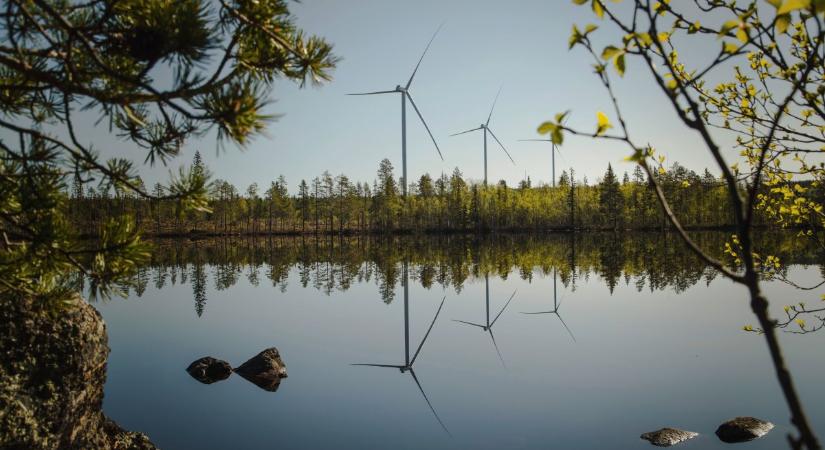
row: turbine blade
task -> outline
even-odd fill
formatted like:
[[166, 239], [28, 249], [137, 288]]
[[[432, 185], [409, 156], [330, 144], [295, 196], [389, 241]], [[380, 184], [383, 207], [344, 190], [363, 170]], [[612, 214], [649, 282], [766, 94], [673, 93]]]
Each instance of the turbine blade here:
[[485, 328], [485, 326], [478, 324], [466, 321], [461, 320], [453, 319], [454, 322], [462, 323], [464, 324], [473, 326], [481, 328]]
[[350, 364], [353, 366], [360, 366], [375, 367], [379, 367], [392, 368], [401, 369], [405, 367], [403, 366], [396, 365], [378, 364], [371, 364], [359, 363], [357, 364]]
[[443, 22], [435, 32], [432, 36], [420, 58], [406, 86], [408, 90], [410, 86], [424, 57], [426, 54], [436, 36], [439, 32], [443, 26]]
[[355, 93], [345, 94], [348, 95], [353, 96], [374, 95], [382, 94], [395, 93], [399, 91], [393, 90], [388, 90], [386, 91], [379, 91], [360, 93]]
[[453, 134], [450, 135], [450, 137], [456, 136], [483, 129], [480, 127], [479, 127], [472, 129], [468, 130]]
[[443, 307], [444, 303], [446, 299], [446, 295], [442, 300], [442, 301], [434, 317], [432, 322], [429, 327], [409, 364], [411, 366], [413, 365], [424, 344], [430, 333]]
[[515, 296], [517, 292], [517, 290], [515, 290], [503, 307], [498, 314], [494, 319], [491, 324], [490, 326], [491, 328], [494, 324], [502, 314], [507, 307]]
[[568, 333], [571, 337], [573, 340], [575, 344], [576, 340], [572, 332], [568, 326], [566, 324], [562, 318], [557, 312], [556, 314], [557, 316]]
[[566, 159], [562, 154], [559, 148], [559, 146], [554, 145], [554, 150], [562, 160], [565, 164], [567, 164], [567, 160]]
[[410, 368], [410, 372], [418, 388], [425, 400], [434, 416], [441, 426], [445, 431], [448, 435], [452, 436], [447, 428], [438, 415], [436, 411], [428, 398], [412, 368]]
[[427, 131], [433, 142], [442, 161], [444, 160], [441, 152], [436, 141], [427, 124], [414, 101], [411, 95], [407, 92], [406, 94], [410, 102], [421, 121]]
[[505, 369], [507, 368], [500, 351], [493, 334], [492, 329], [491, 327], [488, 331], [492, 340], [494, 346], [502, 365]]
[[513, 164], [515, 164], [514, 160], [504, 146], [500, 141], [495, 135], [490, 128], [487, 128], [487, 129], [493, 137], [495, 140], [501, 147]]
[[485, 126], [489, 125], [493, 111], [497, 102], [497, 100], [500, 94], [503, 84], [499, 89], [495, 98], [486, 122]]

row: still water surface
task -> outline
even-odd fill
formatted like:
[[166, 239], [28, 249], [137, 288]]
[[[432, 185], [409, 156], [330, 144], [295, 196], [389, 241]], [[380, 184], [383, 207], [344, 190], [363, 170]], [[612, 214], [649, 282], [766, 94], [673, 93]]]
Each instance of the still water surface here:
[[[507, 449], [651, 449], [638, 435], [668, 425], [702, 433], [681, 448], [724, 448], [712, 432], [720, 422], [738, 415], [753, 415], [778, 424], [766, 438], [739, 446], [751, 449], [785, 449], [788, 416], [761, 337], [740, 330], [753, 321], [743, 289], [719, 277], [680, 247], [674, 236], [655, 234], [622, 238], [600, 235], [562, 235], [543, 237], [344, 239], [274, 239], [159, 242], [151, 263], [141, 271], [127, 298], [97, 303], [107, 323], [111, 348], [104, 411], [126, 428], [145, 432], [163, 449], [290, 449], [313, 448], [360, 449], [442, 449], [484, 448]], [[289, 373], [276, 393], [264, 391], [237, 375], [211, 385], [200, 384], [184, 371], [190, 362], [208, 354], [237, 366], [266, 347], [278, 347]], [[824, 333], [801, 336], [784, 333], [781, 338], [816, 431], [825, 433]], [[787, 276], [809, 285], [823, 279], [822, 257], [779, 238], [764, 239], [786, 261], [793, 262]], [[765, 287], [777, 313], [785, 303], [816, 302], [821, 292], [800, 292], [779, 281]], [[725, 236], [709, 233], [699, 237], [704, 246], [720, 248]]]

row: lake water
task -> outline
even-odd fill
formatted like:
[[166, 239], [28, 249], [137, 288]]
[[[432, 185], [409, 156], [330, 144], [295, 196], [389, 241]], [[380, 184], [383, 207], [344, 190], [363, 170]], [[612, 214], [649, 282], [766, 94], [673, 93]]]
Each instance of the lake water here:
[[[753, 415], [773, 422], [778, 426], [763, 439], [740, 445], [754, 450], [787, 448], [788, 412], [773, 374], [763, 337], [742, 331], [743, 324], [754, 324], [744, 289], [716, 275], [683, 249], [674, 235], [653, 234], [625, 236], [564, 234], [545, 236], [385, 238], [277, 238], [158, 242], [151, 264], [141, 270], [127, 298], [96, 302], [107, 323], [111, 350], [103, 410], [126, 429], [145, 432], [163, 449], [391, 449], [548, 449], [651, 449], [638, 435], [667, 425], [702, 433], [680, 448], [726, 448], [712, 433], [721, 422], [738, 415]], [[821, 387], [825, 369], [825, 331], [807, 335], [781, 334], [781, 341], [816, 432], [825, 438], [825, 392]], [[289, 372], [276, 392], [266, 392], [235, 374], [223, 381], [204, 386], [184, 370], [196, 358], [213, 355], [236, 366], [272, 345], [279, 349]], [[779, 236], [762, 239], [790, 265], [787, 276], [798, 283], [815, 284], [823, 279], [822, 257]], [[765, 285], [776, 316], [786, 303], [818, 302], [822, 290], [802, 292], [776, 280]], [[697, 237], [708, 248], [721, 248], [725, 235], [708, 232]], [[354, 364], [379, 364], [404, 368], [360, 366]]]

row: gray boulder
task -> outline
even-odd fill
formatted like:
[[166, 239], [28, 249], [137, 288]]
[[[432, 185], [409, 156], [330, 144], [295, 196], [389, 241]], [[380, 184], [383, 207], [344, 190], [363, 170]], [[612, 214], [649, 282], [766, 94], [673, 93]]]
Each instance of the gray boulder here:
[[770, 430], [774, 428], [774, 424], [763, 420], [751, 417], [736, 417], [720, 425], [716, 431], [716, 435], [724, 442], [729, 443], [733, 443], [750, 441], [761, 437], [767, 434]]
[[645, 433], [641, 435], [641, 439], [648, 440], [653, 445], [663, 447], [667, 447], [675, 445], [698, 436], [699, 433], [666, 427], [659, 430]]
[[234, 369], [234, 371], [257, 386], [267, 391], [274, 392], [278, 389], [281, 379], [287, 377], [286, 367], [280, 357], [279, 352], [276, 348], [272, 347], [261, 352], [244, 363], [240, 366]]
[[0, 405], [0, 450], [158, 450], [144, 434], [124, 430], [104, 415], [102, 409], [109, 347], [105, 323], [97, 310], [78, 295], [74, 295], [58, 305], [39, 298], [22, 298], [12, 295], [0, 296]]
[[204, 384], [209, 384], [226, 379], [232, 374], [232, 368], [228, 362], [211, 357], [203, 357], [191, 363], [186, 370], [193, 378]]

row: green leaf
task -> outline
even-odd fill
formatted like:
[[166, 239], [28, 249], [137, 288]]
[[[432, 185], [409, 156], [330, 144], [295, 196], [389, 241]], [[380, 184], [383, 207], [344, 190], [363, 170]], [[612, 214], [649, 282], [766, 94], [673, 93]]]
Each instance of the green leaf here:
[[556, 123], [548, 121], [546, 121], [539, 125], [538, 129], [537, 127], [537, 132], [542, 135], [550, 133], [558, 127]]
[[735, 28], [739, 26], [741, 22], [739, 20], [733, 19], [725, 22], [722, 26], [719, 31], [719, 35], [721, 36], [725, 35], [730, 31]]
[[776, 25], [776, 29], [778, 33], [785, 33], [787, 30], [791, 22], [790, 14], [785, 14], [777, 16], [775, 24]]
[[604, 60], [608, 60], [612, 58], [619, 53], [624, 51], [614, 46], [608, 46], [604, 48], [604, 49], [601, 56]]
[[569, 47], [569, 49], [572, 49], [575, 45], [581, 41], [582, 35], [580, 31], [576, 25], [574, 24], [572, 28], [571, 34], [568, 41]]
[[809, 8], [811, 5], [811, 0], [785, 0], [781, 7], [777, 11], [777, 15], [785, 14], [796, 10]]
[[612, 128], [609, 119], [605, 113], [598, 111], [597, 114], [597, 128], [596, 135], [598, 136], [604, 134], [608, 129]]
[[614, 62], [616, 69], [620, 76], [623, 76], [625, 72], [626, 65], [625, 64], [625, 55], [623, 52], [621, 55], [617, 56], [617, 57]]
[[551, 134], [551, 142], [557, 145], [562, 145], [563, 143], [563, 133], [561, 129], [561, 128], [557, 127]]
[[746, 30], [740, 27], [741, 28], [738, 28], [736, 32], [736, 36], [741, 42], [745, 43], [749, 40], [749, 36]]
[[733, 54], [737, 52], [739, 48], [736, 44], [729, 42], [723, 42], [723, 52], [726, 53]]
[[603, 5], [602, 5], [600, 0], [592, 0], [592, 9], [596, 16], [600, 18], [603, 18], [604, 14], [604, 10]]

